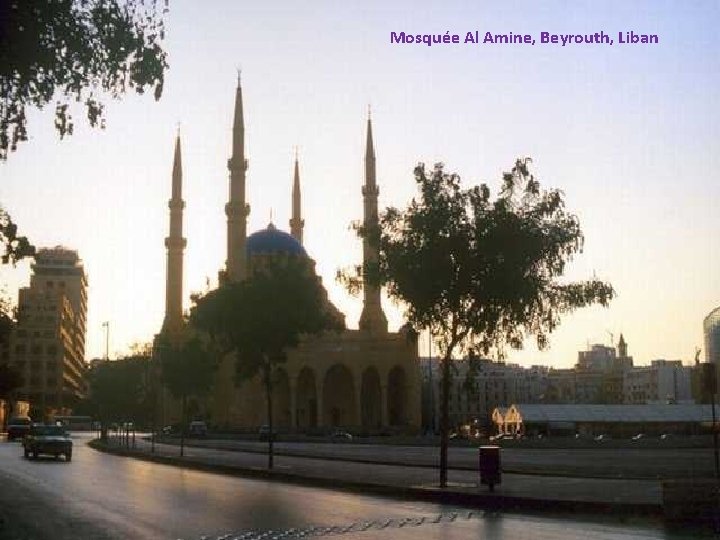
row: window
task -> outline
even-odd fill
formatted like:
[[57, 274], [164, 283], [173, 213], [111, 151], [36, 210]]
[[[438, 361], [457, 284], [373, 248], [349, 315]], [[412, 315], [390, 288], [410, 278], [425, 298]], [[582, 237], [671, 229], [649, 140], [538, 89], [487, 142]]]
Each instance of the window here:
[[48, 289], [53, 289], [54, 287], [54, 282], [52, 281], [48, 281], [47, 280], [46, 285]]
[[16, 354], [23, 354], [26, 352], [26, 348], [24, 344], [18, 344], [17, 346], [16, 344], [15, 350]]

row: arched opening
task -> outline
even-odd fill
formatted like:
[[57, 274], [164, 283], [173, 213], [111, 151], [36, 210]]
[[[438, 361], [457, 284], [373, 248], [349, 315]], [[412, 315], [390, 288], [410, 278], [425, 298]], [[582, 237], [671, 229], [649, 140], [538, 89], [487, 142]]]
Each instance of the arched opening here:
[[291, 425], [290, 404], [290, 394], [289, 379], [287, 373], [284, 369], [279, 369], [275, 371], [273, 379], [273, 422], [274, 426], [287, 428]]
[[407, 391], [407, 384], [405, 372], [403, 368], [399, 366], [395, 366], [390, 372], [388, 376], [387, 398], [388, 410], [388, 421], [391, 426], [402, 426], [407, 424], [407, 413], [406, 409]]
[[353, 426], [357, 425], [356, 411], [356, 402], [352, 372], [344, 365], [336, 364], [329, 369], [326, 373], [323, 386], [323, 420], [325, 425], [330, 426]]
[[296, 401], [297, 411], [297, 427], [306, 429], [317, 427], [318, 423], [317, 398], [316, 389], [316, 380], [314, 372], [309, 368], [305, 367], [301, 371], [298, 377], [296, 393], [297, 393]]
[[373, 367], [369, 367], [363, 372], [361, 386], [361, 425], [366, 428], [377, 428], [381, 426], [381, 405], [380, 378], [377, 370]]

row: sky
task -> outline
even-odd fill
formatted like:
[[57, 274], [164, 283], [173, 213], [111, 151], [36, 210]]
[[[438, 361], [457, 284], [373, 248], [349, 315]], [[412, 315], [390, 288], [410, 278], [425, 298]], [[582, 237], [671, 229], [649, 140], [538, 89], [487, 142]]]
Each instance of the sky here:
[[[609, 308], [592, 307], [567, 315], [545, 351], [537, 351], [530, 336], [523, 351], [509, 353], [507, 361], [571, 368], [589, 343], [611, 344], [623, 333], [637, 365], [659, 358], [692, 361], [696, 346], [702, 347], [702, 320], [720, 301], [719, 199], [720, 141], [720, 38], [716, 30], [720, 4], [713, 1], [589, 1], [503, 2], [429, 1], [203, 2], [172, 0], [165, 43], [170, 63], [162, 98], [129, 95], [118, 101], [107, 98], [107, 130], [87, 128], [82, 109], [76, 109], [76, 134], [60, 142], [52, 126], [53, 107], [29, 113], [29, 140], [0, 165], [0, 202], [36, 246], [64, 245], [79, 251], [89, 278], [87, 358], [102, 356], [106, 345], [102, 322], [110, 321], [110, 357], [127, 352], [131, 343], [151, 341], [163, 321], [168, 217], [174, 138], [179, 126], [182, 141], [185, 212], [185, 309], [190, 308], [189, 293], [217, 286], [217, 273], [225, 263], [225, 214], [236, 70], [242, 68], [248, 171], [249, 232], [266, 227], [269, 221], [288, 231], [294, 147], [299, 147], [305, 247], [314, 260], [332, 301], [346, 314], [348, 326], [355, 329], [362, 305], [335, 281], [336, 271], [361, 261], [361, 246], [349, 225], [361, 217], [365, 127], [368, 105], [372, 108], [380, 207], [405, 206], [415, 194], [414, 164], [442, 162], [468, 186], [486, 182], [496, 194], [502, 173], [519, 157], [529, 156], [542, 187], [563, 189], [568, 209], [579, 216], [585, 238], [584, 250], [568, 268], [567, 279], [602, 278], [618, 291]], [[602, 31], [611, 36], [616, 44], [542, 45], [540, 33], [585, 34]], [[463, 44], [466, 32], [532, 34], [537, 44]], [[391, 31], [412, 34], [458, 34], [460, 44], [435, 45], [391, 43]], [[0, 278], [11, 298], [29, 282], [29, 263], [0, 268]], [[617, 33], [657, 34], [657, 45], [619, 45]], [[402, 325], [402, 307], [383, 301], [392, 330]], [[420, 354], [427, 354], [426, 340], [421, 340]]]

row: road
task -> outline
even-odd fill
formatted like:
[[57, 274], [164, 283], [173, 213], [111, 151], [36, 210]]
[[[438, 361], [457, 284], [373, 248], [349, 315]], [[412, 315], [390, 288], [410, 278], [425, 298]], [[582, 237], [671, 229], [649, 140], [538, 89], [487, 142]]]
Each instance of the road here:
[[[714, 474], [713, 450], [709, 448], [603, 448], [599, 444], [597, 448], [503, 448], [502, 453], [503, 466], [505, 470], [518, 472], [593, 477], [666, 478], [706, 477]], [[275, 447], [276, 451], [287, 455], [332, 457], [350, 460], [369, 461], [436, 467], [439, 461], [437, 448], [426, 446], [412, 446], [342, 443], [335, 444], [308, 442], [276, 442]], [[198, 439], [189, 441], [193, 445], [217, 448], [266, 452], [267, 443], [243, 440], [208, 440]], [[449, 452], [449, 467], [477, 470], [477, 449], [466, 447], [450, 447]]]
[[99, 453], [85, 446], [89, 435], [77, 435], [72, 463], [49, 459], [25, 460], [19, 443], [0, 442], [0, 511], [6, 523], [0, 526], [0, 538], [65, 539], [75, 538], [116, 539], [197, 539], [204, 535], [213, 538], [230, 533], [248, 540], [255, 538], [293, 538], [287, 531], [291, 528], [318, 533], [316, 527], [331, 528], [323, 536], [341, 536], [346, 539], [403, 538], [422, 539], [559, 539], [592, 538], [607, 540], [697, 538], [697, 534], [671, 532], [654, 522], [613, 523], [611, 519], [548, 517], [519, 514], [485, 515], [478, 511], [468, 518], [468, 509], [451, 508], [429, 503], [405, 502], [374, 496], [355, 495], [330, 490], [224, 476], [150, 463]]

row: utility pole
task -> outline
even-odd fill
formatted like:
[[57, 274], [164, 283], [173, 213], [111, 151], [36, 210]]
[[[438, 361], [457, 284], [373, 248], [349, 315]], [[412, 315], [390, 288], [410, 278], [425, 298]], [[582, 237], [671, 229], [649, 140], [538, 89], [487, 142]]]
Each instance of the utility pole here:
[[428, 356], [429, 378], [430, 403], [431, 413], [430, 423], [433, 434], [435, 433], [436, 427], [436, 418], [435, 395], [433, 379], [432, 342], [432, 336], [431, 327], [428, 325]]

